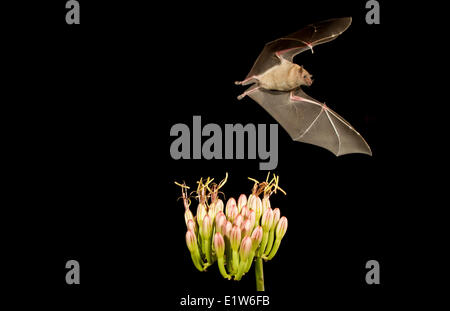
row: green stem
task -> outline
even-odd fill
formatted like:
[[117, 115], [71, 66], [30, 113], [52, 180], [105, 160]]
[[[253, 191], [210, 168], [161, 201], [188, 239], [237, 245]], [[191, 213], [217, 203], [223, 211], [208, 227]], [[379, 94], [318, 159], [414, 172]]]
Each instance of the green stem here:
[[231, 276], [227, 274], [227, 273], [224, 266], [224, 257], [222, 256], [217, 258], [219, 270], [222, 276], [227, 279], [230, 280], [231, 278]]
[[275, 255], [276, 254], [281, 242], [281, 240], [280, 239], [276, 239], [274, 244], [270, 253], [267, 257], [264, 258], [267, 260], [271, 260]]
[[200, 260], [200, 255], [198, 251], [198, 250], [191, 252], [191, 258], [196, 268], [200, 271], [204, 271], [205, 269], [203, 265], [203, 263], [201, 259]]
[[201, 245], [200, 249], [201, 253], [203, 256], [202, 258], [205, 258], [206, 254], [206, 245], [204, 236], [200, 235], [200, 247]]
[[252, 251], [247, 261], [247, 266], [244, 273], [247, 273], [250, 269], [255, 255], [255, 251]]
[[255, 263], [255, 267], [256, 285], [256, 290], [259, 291], [264, 291], [264, 282], [263, 263], [262, 258], [258, 257], [257, 256]]
[[236, 274], [238, 272], [239, 266], [239, 254], [237, 250], [232, 250], [232, 262], [233, 274]]
[[225, 252], [227, 271], [231, 274], [233, 270], [232, 265], [232, 255], [231, 246], [228, 237], [225, 237]]
[[269, 233], [269, 237], [264, 253], [267, 257], [268, 256], [272, 248], [274, 240], [274, 233], [275, 229], [273, 228], [272, 229]]
[[247, 266], [247, 261], [245, 261], [241, 260], [239, 266], [238, 271], [235, 277], [236, 282], [237, 281], [241, 280], [242, 277], [245, 272], [245, 270]]
[[267, 244], [269, 233], [270, 232], [264, 231], [262, 241], [260, 245], [260, 247], [257, 253], [258, 258], [259, 257], [263, 255]]
[[205, 252], [206, 258], [208, 263], [211, 264], [213, 263], [211, 253], [211, 239], [210, 237], [206, 237], [204, 241]]

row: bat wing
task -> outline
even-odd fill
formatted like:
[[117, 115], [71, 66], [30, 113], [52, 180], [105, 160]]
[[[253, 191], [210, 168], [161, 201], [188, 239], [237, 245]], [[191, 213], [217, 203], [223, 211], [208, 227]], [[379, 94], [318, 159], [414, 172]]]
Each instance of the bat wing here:
[[362, 136], [344, 119], [324, 104], [317, 101], [306, 94], [300, 88], [294, 91], [290, 92], [271, 91], [262, 89], [258, 89], [252, 92], [248, 95], [262, 106], [286, 130], [293, 140], [311, 144], [319, 146], [329, 150], [338, 156], [350, 153], [360, 153], [372, 155], [371, 149]]
[[278, 65], [280, 61], [279, 57], [282, 57], [292, 62], [294, 56], [306, 50], [312, 49], [314, 46], [334, 40], [338, 36], [350, 26], [352, 20], [350, 16], [346, 18], [331, 19], [317, 23], [311, 24], [296, 32], [291, 34], [267, 43], [255, 62], [246, 79], [255, 76], [262, 74], [272, 67]]

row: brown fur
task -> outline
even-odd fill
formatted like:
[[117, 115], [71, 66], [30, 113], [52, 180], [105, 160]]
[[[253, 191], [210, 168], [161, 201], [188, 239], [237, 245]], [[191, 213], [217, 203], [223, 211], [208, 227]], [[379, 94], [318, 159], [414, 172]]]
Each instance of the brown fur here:
[[280, 65], [273, 67], [257, 78], [261, 86], [265, 89], [271, 90], [288, 91], [295, 89], [302, 85], [308, 85], [304, 78], [305, 75], [310, 78], [310, 74], [302, 67], [294, 63], [284, 60], [280, 64]]

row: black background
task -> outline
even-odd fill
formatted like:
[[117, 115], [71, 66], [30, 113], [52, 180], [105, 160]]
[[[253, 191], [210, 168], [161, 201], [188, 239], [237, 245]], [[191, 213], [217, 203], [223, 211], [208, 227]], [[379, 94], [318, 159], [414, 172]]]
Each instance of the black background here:
[[[385, 307], [418, 277], [412, 273], [407, 261], [417, 253], [409, 248], [415, 241], [410, 220], [414, 173], [406, 160], [405, 126], [394, 119], [402, 110], [405, 80], [410, 78], [401, 35], [405, 27], [399, 9], [381, 0], [381, 25], [365, 24], [365, 1], [307, 1], [261, 5], [257, 2], [212, 4], [186, 3], [143, 4], [136, 2], [81, 1], [81, 25], [65, 25], [65, 0], [59, 4], [36, 4], [22, 11], [8, 24], [15, 48], [8, 59], [16, 68], [10, 80], [16, 82], [12, 132], [21, 138], [13, 140], [14, 176], [9, 184], [20, 185], [14, 205], [18, 211], [18, 222], [25, 228], [7, 257], [11, 260], [12, 288], [26, 288], [39, 295], [37, 299], [51, 300], [59, 306], [122, 306], [130, 309], [162, 303], [168, 310], [183, 310], [178, 301], [187, 295], [221, 297], [226, 294], [255, 294], [254, 277], [251, 273], [240, 282], [225, 281], [214, 266], [206, 274], [196, 271], [190, 260], [184, 239], [185, 227], [179, 189], [173, 182], [185, 180], [192, 187], [200, 177], [223, 178], [227, 171], [230, 179], [223, 189], [227, 197], [249, 192], [252, 184], [247, 178], [265, 179], [266, 172], [258, 170], [259, 160], [173, 160], [170, 155], [170, 128], [176, 123], [184, 123], [192, 128], [192, 116], [201, 115], [203, 124], [275, 123], [272, 117], [248, 97], [239, 102], [235, 97], [244, 90], [233, 83], [244, 78], [266, 42], [295, 31], [310, 23], [334, 17], [353, 16], [353, 24], [338, 40], [316, 47], [314, 55], [306, 51], [295, 59], [315, 77], [315, 83], [306, 92], [338, 112], [360, 132], [372, 148], [373, 157], [356, 154], [337, 157], [321, 148], [292, 141], [284, 130], [279, 126], [279, 162], [275, 171], [288, 195], [277, 194], [272, 201], [289, 220], [289, 228], [277, 256], [265, 265], [266, 292], [271, 298], [271, 310], [312, 306], [316, 308], [345, 307], [353, 309]], [[81, 285], [65, 285], [65, 262], [71, 259], [79, 260], [81, 267]], [[381, 285], [365, 284], [365, 263], [372, 258], [381, 264]]]

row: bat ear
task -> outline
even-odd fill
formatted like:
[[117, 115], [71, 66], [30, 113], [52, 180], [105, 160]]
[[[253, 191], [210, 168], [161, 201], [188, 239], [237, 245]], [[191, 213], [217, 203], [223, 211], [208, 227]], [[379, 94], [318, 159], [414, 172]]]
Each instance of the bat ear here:
[[299, 72], [302, 73], [304, 69], [303, 66], [300, 66]]

